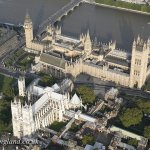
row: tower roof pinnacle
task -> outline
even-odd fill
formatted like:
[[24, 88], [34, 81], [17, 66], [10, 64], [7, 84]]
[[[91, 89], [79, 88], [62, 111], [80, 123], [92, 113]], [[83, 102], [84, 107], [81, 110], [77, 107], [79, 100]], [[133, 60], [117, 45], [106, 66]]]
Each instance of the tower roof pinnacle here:
[[147, 44], [150, 45], [150, 36], [147, 41]]
[[90, 34], [88, 29], [87, 34], [87, 39], [90, 39]]
[[32, 22], [32, 21], [28, 12], [27, 10], [26, 12], [25, 19], [25, 23], [29, 23]]
[[136, 40], [134, 38], [133, 45], [134, 46], [136, 46]]
[[91, 42], [91, 40], [89, 30], [88, 30], [86, 35], [85, 36], [86, 40], [85, 38], [86, 42]]

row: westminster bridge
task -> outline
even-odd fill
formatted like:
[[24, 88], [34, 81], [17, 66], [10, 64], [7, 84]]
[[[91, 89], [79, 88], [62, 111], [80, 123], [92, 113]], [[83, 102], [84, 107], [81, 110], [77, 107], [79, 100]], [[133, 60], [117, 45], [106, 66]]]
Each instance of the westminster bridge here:
[[68, 15], [69, 12], [74, 10], [76, 6], [77, 8], [80, 4], [80, 3], [84, 2], [88, 2], [84, 0], [70, 0], [72, 1], [60, 9], [46, 20], [40, 25], [39, 26], [38, 30], [37, 35], [39, 35], [45, 31], [47, 27], [47, 26], [51, 25], [55, 25], [53, 24], [57, 21], [60, 21], [63, 16]]

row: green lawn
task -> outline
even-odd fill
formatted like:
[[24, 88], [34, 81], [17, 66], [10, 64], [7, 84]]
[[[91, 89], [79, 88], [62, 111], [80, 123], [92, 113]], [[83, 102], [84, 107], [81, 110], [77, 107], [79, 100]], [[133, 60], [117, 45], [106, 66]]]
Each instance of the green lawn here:
[[23, 58], [23, 59], [18, 62], [18, 65], [22, 68], [20, 69], [24, 70], [30, 65], [32, 65], [30, 64], [34, 62], [34, 56], [30, 55], [27, 55], [27, 56]]
[[8, 67], [12, 65], [23, 52], [24, 52], [23, 49], [20, 49], [18, 50], [14, 53], [10, 56], [12, 57], [7, 58], [4, 62], [5, 66]]
[[[20, 67], [22, 71], [27, 70], [25, 69], [31, 65], [31, 63], [35, 62], [34, 61], [34, 55], [28, 54], [23, 52], [25, 51], [22, 49], [17, 50], [15, 53], [14, 53], [10, 56], [12, 57], [7, 58], [4, 62], [5, 66], [8, 67], [12, 66], [12, 65], [15, 61]], [[24, 58], [19, 60], [18, 61], [18, 57], [19, 57], [23, 54], [25, 54]]]
[[125, 8], [133, 10], [142, 11], [142, 12], [146, 12], [150, 13], [150, 6], [145, 4], [140, 5], [142, 4], [135, 4], [121, 1], [111, 0], [95, 0], [95, 2], [102, 4], [111, 5], [109, 6], [114, 6], [118, 7]]
[[12, 132], [11, 115], [10, 101], [4, 100], [0, 100], [0, 133], [5, 132]]
[[63, 127], [66, 127], [64, 126], [68, 123], [64, 122], [61, 122], [55, 121], [48, 127], [51, 129], [55, 131], [60, 132]]
[[1, 73], [0, 75], [0, 92], [4, 92], [2, 93], [7, 97], [13, 97], [14, 96], [13, 89], [12, 87], [16, 80], [16, 79], [11, 78], [3, 75]]
[[5, 97], [1, 100], [0, 101], [0, 133], [8, 131], [6, 132], [12, 132], [11, 116], [11, 108], [10, 104], [11, 102], [9, 101], [13, 100], [14, 95], [13, 84], [17, 81], [14, 79], [9, 77], [3, 76], [5, 75], [0, 74], [0, 92], [3, 92], [4, 96]]

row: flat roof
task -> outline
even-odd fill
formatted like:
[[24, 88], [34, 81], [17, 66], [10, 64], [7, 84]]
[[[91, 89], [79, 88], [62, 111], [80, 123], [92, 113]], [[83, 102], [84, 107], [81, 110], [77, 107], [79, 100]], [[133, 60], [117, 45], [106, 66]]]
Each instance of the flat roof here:
[[129, 65], [129, 61], [128, 63], [127, 60], [116, 58], [118, 57], [108, 56], [104, 59], [108, 62], [111, 62], [116, 64], [124, 66], [129, 67], [130, 63]]

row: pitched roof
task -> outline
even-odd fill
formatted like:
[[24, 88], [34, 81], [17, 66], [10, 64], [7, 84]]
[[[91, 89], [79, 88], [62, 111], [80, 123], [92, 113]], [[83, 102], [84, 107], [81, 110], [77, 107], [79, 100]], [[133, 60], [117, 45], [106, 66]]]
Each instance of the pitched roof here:
[[[34, 113], [36, 113], [47, 103], [49, 99], [51, 99], [55, 101], [60, 101], [64, 99], [65, 98], [64, 95], [51, 91], [48, 91], [47, 92], [42, 95], [38, 100], [39, 101], [37, 101], [32, 105], [32, 109]], [[50, 88], [49, 89], [47, 88], [49, 90]]]
[[60, 68], [65, 69], [65, 65], [66, 61], [62, 58], [61, 58], [54, 56], [44, 53], [42, 53], [40, 57], [40, 61], [46, 63]]
[[60, 90], [60, 88], [58, 84], [56, 82], [52, 87], [53, 89], [57, 91], [58, 90]]
[[75, 105], [79, 105], [81, 102], [79, 101], [81, 101], [77, 95], [76, 93], [75, 93], [71, 100], [71, 103]]

